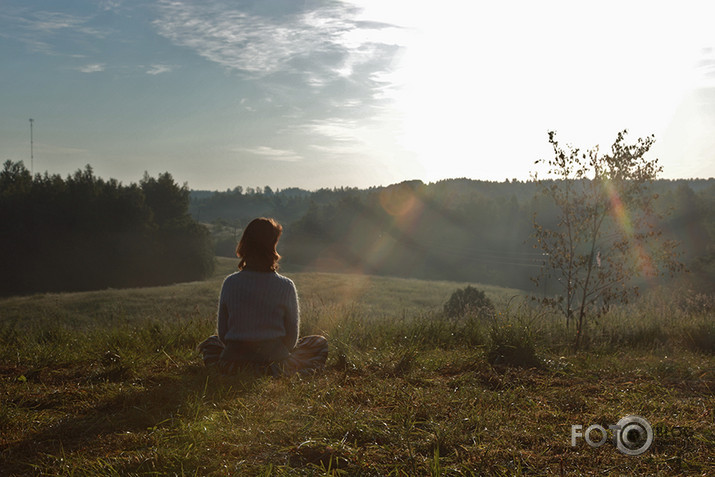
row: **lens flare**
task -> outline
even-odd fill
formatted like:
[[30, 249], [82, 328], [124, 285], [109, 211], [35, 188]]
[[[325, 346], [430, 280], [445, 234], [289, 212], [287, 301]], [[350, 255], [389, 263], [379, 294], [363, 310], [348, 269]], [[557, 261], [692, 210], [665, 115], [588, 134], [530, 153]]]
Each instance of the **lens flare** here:
[[[321, 271], [346, 272], [354, 276], [363, 276], [374, 273], [386, 264], [393, 264], [404, 259], [406, 248], [415, 247], [414, 232], [422, 219], [425, 208], [425, 204], [414, 184], [404, 183], [383, 189], [378, 195], [379, 205], [387, 215], [377, 212], [370, 207], [362, 209], [358, 207], [350, 215], [350, 219], [339, 232], [340, 236], [334, 238], [332, 245], [321, 251], [319, 257], [311, 264], [311, 268]], [[339, 295], [338, 303], [345, 304], [358, 301], [366, 291], [369, 280], [351, 280], [349, 285], [334, 288], [330, 291]], [[400, 262], [402, 267], [410, 268], [419, 264]]]
[[610, 181], [605, 183], [606, 192], [608, 195], [611, 206], [611, 213], [612, 215], [623, 232], [629, 237], [633, 237], [633, 226], [627, 210], [621, 199], [621, 198], [616, 189]]
[[657, 276], [657, 272], [652, 255], [646, 249], [640, 241], [636, 239], [636, 231], [631, 217], [616, 188], [611, 182], [605, 181], [604, 187], [611, 206], [611, 214], [617, 226], [626, 237], [631, 240], [632, 248], [630, 252], [638, 270], [643, 277], [649, 278]]

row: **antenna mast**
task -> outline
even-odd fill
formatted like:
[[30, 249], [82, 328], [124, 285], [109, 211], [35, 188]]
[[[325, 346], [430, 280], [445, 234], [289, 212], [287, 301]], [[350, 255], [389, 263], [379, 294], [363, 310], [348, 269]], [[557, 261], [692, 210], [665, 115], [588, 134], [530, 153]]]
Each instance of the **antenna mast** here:
[[35, 176], [34, 175], [34, 165], [33, 136], [33, 127], [34, 119], [30, 118], [29, 120], [30, 124], [30, 131], [31, 161], [31, 175]]

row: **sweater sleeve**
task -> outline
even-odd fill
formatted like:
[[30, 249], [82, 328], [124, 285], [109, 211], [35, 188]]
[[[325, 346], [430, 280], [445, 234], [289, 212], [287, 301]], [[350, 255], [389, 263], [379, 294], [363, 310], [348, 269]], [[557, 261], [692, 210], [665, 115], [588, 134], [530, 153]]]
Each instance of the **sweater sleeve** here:
[[289, 350], [293, 350], [298, 340], [300, 318], [299, 315], [299, 305], [297, 293], [295, 286], [291, 281], [290, 284], [290, 288], [286, 297], [284, 323], [286, 334], [284, 343]]
[[222, 342], [225, 342], [225, 336], [228, 330], [228, 308], [225, 300], [226, 286], [226, 282], [224, 282], [221, 291], [219, 299], [218, 313], [217, 324], [217, 330], [219, 338]]

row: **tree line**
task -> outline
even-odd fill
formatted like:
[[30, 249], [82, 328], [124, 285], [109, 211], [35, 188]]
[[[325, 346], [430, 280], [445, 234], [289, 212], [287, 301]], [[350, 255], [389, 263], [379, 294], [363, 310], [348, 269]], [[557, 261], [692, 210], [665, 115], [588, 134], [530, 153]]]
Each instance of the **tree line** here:
[[[420, 181], [408, 181], [384, 187], [321, 189], [313, 192], [297, 189], [271, 191], [269, 195], [256, 188], [249, 193], [238, 188], [223, 192], [203, 193], [192, 198], [190, 210], [194, 216], [209, 223], [214, 234], [218, 255], [234, 256], [236, 242], [244, 226], [255, 216], [274, 216], [286, 227], [278, 250], [284, 257], [284, 267], [296, 270], [360, 271], [377, 274], [488, 283], [532, 290], [532, 277], [537, 274], [543, 262], [543, 251], [534, 247], [534, 215], [545, 227], [557, 225], [559, 211], [551, 200], [539, 193], [539, 188], [551, 182], [519, 181], [492, 182], [461, 178], [445, 180], [427, 184]], [[689, 287], [700, 290], [713, 290], [715, 282], [715, 179], [671, 180], [659, 179], [648, 185], [648, 194], [658, 195], [655, 206], [661, 217], [655, 225], [663, 231], [663, 239], [679, 241], [680, 258], [690, 272], [684, 275]], [[558, 284], [547, 279], [540, 284], [539, 292], [551, 293]]]
[[214, 272], [214, 255], [210, 232], [189, 215], [190, 191], [186, 185], [179, 187], [168, 172], [153, 178], [145, 174], [138, 184], [124, 185], [113, 179], [104, 180], [95, 176], [90, 165], [64, 178], [59, 175], [32, 175], [22, 162], [6, 161], [0, 174], [0, 220], [2, 224], [0, 239], [0, 262], [2, 266], [0, 277], [0, 291], [4, 294], [55, 291], [90, 290], [111, 287], [136, 287], [202, 279]]
[[[285, 226], [279, 250], [285, 270], [356, 271], [387, 275], [478, 282], [528, 289], [544, 258], [543, 251], [533, 247], [534, 214], [544, 227], [557, 224], [559, 210], [539, 192], [536, 181], [491, 182], [467, 179], [450, 179], [427, 184], [420, 181], [408, 181], [384, 187], [307, 190], [237, 187], [223, 192], [190, 191], [186, 185], [178, 186], [168, 172], [153, 178], [146, 175], [136, 184], [125, 185], [96, 177], [90, 166], [64, 178], [57, 175], [31, 175], [21, 162], [6, 162], [0, 175], [0, 203], [2, 271], [0, 293], [15, 293], [141, 286], [200, 279], [213, 273], [213, 255], [235, 256], [235, 247], [243, 227], [255, 216], [273, 216]], [[665, 237], [679, 242], [680, 259], [688, 269], [688, 287], [711, 292], [715, 284], [715, 179], [657, 180], [649, 185], [649, 194], [657, 195], [658, 225]], [[540, 292], [549, 293], [558, 285], [545, 279], [540, 285]]]

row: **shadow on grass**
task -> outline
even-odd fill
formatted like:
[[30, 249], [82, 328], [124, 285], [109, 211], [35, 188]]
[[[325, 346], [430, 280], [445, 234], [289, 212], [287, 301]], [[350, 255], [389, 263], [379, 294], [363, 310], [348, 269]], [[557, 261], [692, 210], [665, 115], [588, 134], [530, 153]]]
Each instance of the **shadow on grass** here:
[[[151, 439], [146, 438], [155, 430], [171, 426], [175, 419], [191, 422], [202, 417], [208, 406], [221, 404], [248, 394], [265, 378], [247, 375], [221, 376], [214, 370], [190, 364], [171, 371], [171, 374], [162, 374], [148, 377], [134, 383], [125, 382], [127, 387], [116, 392], [107, 392], [103, 398], [87, 406], [86, 411], [51, 421], [39, 431], [26, 435], [23, 439], [0, 446], [0, 475], [63, 474], [73, 473], [65, 457], [77, 453], [80, 459], [104, 458], [108, 451], [112, 453], [128, 450], [124, 446], [128, 444], [132, 447], [151, 445]], [[120, 437], [134, 434], [135, 443], [131, 443]]]

